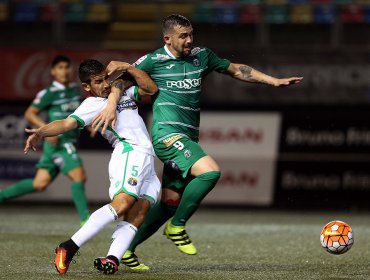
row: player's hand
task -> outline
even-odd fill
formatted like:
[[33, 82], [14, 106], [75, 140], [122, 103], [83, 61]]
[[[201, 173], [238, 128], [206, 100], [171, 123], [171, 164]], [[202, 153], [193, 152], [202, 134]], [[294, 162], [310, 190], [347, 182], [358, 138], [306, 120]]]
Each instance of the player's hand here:
[[278, 87], [284, 87], [299, 83], [303, 80], [303, 77], [292, 77], [288, 78], [276, 79], [275, 86]]
[[89, 135], [92, 139], [93, 138], [96, 136], [97, 131], [93, 129], [93, 127], [89, 125], [90, 126], [85, 126], [85, 127], [89, 133]]
[[24, 147], [24, 152], [26, 155], [31, 148], [34, 151], [36, 151], [36, 147], [38, 142], [42, 139], [42, 137], [39, 133], [39, 129], [25, 129], [26, 132], [30, 134], [26, 142], [25, 149]]
[[108, 76], [110, 76], [114, 73], [119, 72], [126, 72], [129, 67], [132, 67], [132, 65], [126, 62], [115, 61], [111, 61], [108, 65], [106, 69], [108, 74]]
[[108, 106], [94, 118], [91, 126], [95, 133], [99, 130], [100, 126], [102, 129], [101, 133], [104, 135], [109, 125], [113, 128], [115, 127], [116, 123], [116, 107], [111, 106], [107, 105]]

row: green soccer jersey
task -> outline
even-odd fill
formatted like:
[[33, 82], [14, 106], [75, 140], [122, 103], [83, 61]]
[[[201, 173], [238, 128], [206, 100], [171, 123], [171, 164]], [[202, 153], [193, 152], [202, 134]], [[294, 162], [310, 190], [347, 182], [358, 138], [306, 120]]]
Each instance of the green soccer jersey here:
[[209, 49], [197, 47], [192, 50], [191, 54], [186, 57], [181, 58], [177, 58], [173, 56], [166, 46], [144, 56], [134, 63], [136, 67], [148, 73], [157, 85], [159, 89], [158, 93], [153, 96], [153, 112], [152, 139], [154, 143], [161, 141], [172, 135], [179, 134], [198, 142], [199, 134], [200, 112], [200, 98], [202, 83], [205, 77], [212, 71], [223, 72], [229, 67], [230, 63], [228, 60], [219, 58], [216, 54]]
[[[65, 118], [75, 111], [81, 103], [81, 93], [80, 89], [78, 85], [74, 83], [67, 87], [55, 81], [54, 81], [51, 86], [39, 92], [36, 97], [33, 101], [32, 106], [48, 113], [48, 119], [50, 122], [56, 120], [60, 120]], [[80, 130], [75, 129], [59, 136], [60, 144], [62, 144], [70, 142], [75, 143], [78, 136]]]

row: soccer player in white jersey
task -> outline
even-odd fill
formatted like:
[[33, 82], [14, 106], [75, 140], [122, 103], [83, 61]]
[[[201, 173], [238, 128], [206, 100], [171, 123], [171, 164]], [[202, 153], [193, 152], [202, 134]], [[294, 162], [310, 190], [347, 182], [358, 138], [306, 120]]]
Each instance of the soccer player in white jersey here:
[[146, 73], [128, 64], [124, 71], [134, 79], [137, 85], [133, 85], [129, 80], [116, 79], [111, 87], [105, 68], [98, 60], [86, 60], [79, 66], [79, 75], [83, 88], [91, 94], [68, 118], [50, 123], [37, 129], [25, 130], [30, 134], [25, 147], [25, 154], [31, 149], [35, 150], [36, 145], [43, 137], [55, 136], [78, 127], [81, 128], [92, 123], [93, 118], [107, 105], [107, 96], [112, 92], [124, 92], [117, 104], [117, 121], [115, 125], [110, 126], [106, 132], [102, 134], [112, 145], [114, 149], [109, 165], [109, 174], [110, 182], [109, 195], [112, 201], [93, 213], [83, 227], [79, 230], [68, 240], [62, 243], [56, 248], [55, 267], [60, 274], [65, 274], [73, 257], [81, 246], [97, 234], [110, 223], [125, 215], [125, 219], [119, 223], [113, 234], [113, 240], [107, 256], [95, 259], [94, 266], [105, 274], [114, 274], [118, 269], [119, 261], [130, 244], [151, 205], [157, 201], [160, 190], [160, 183], [154, 171], [154, 153], [150, 138], [144, 122], [138, 113], [135, 101], [139, 95], [151, 95], [156, 93], [158, 88]]

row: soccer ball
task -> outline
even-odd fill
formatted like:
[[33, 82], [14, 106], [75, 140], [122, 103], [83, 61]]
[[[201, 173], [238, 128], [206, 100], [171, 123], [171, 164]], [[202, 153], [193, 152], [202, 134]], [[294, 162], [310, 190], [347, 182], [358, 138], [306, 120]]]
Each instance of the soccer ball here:
[[334, 254], [342, 254], [348, 251], [352, 246], [354, 242], [354, 237], [352, 228], [346, 223], [341, 221], [335, 220], [325, 225], [321, 231], [320, 237], [320, 241], [323, 248], [328, 252]]

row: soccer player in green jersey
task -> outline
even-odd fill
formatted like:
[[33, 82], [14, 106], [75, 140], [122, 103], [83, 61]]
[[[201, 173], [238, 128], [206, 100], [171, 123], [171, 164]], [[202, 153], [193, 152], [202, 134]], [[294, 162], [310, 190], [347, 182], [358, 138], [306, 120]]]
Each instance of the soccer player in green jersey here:
[[[136, 67], [148, 73], [158, 86], [159, 92], [153, 96], [153, 112], [152, 139], [155, 152], [158, 157], [164, 164], [162, 183], [162, 202], [151, 209], [128, 250], [121, 261], [133, 269], [144, 270], [149, 269], [144, 264], [140, 264], [134, 252], [135, 248], [159, 229], [168, 219], [172, 218], [165, 226], [164, 233], [177, 247], [180, 251], [193, 256], [197, 251], [185, 230], [185, 224], [197, 209], [205, 196], [213, 189], [221, 175], [220, 168], [214, 159], [205, 153], [198, 143], [200, 114], [200, 99], [202, 82], [207, 75], [213, 71], [219, 72], [245, 82], [265, 84], [276, 87], [288, 86], [300, 82], [303, 77], [275, 78], [260, 72], [245, 64], [233, 63], [226, 59], [221, 59], [210, 49], [202, 47], [193, 47], [193, 29], [189, 20], [180, 15], [170, 15], [164, 19], [163, 24], [164, 47], [142, 57], [135, 63]], [[93, 125], [99, 127], [103, 122], [107, 127], [115, 118], [114, 109], [116, 105], [112, 96], [110, 100], [110, 104], [96, 119]], [[112, 61], [107, 68], [109, 74], [121, 71], [123, 67], [119, 61]]]
[[[29, 193], [44, 191], [52, 182], [56, 177], [60, 171], [68, 176], [72, 182], [71, 187], [72, 196], [82, 224], [89, 218], [89, 212], [84, 187], [86, 179], [82, 161], [74, 145], [78, 136], [78, 129], [66, 133], [58, 136], [46, 138], [43, 145], [43, 153], [41, 158], [36, 166], [37, 170], [35, 177], [22, 180], [7, 188], [0, 190], [0, 203], [4, 201], [25, 195]], [[60, 120], [71, 114], [80, 105], [81, 99], [81, 93], [79, 85], [75, 83], [71, 83], [72, 68], [70, 58], [60, 55], [54, 58], [51, 65], [51, 74], [54, 80], [50, 86], [39, 92], [24, 114], [29, 123], [39, 128], [47, 123], [38, 115], [43, 111], [47, 111], [49, 121]]]

